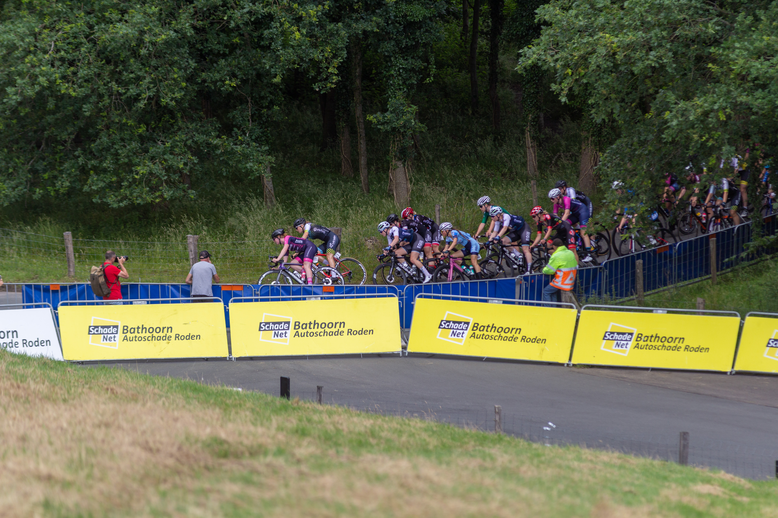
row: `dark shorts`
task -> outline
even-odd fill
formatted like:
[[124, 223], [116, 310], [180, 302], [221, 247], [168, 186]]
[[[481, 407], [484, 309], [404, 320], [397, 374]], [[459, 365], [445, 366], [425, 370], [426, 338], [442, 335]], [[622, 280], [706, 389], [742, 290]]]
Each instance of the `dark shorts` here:
[[525, 223], [525, 225], [520, 229], [516, 230], [512, 230], [507, 233], [507, 236], [513, 244], [513, 242], [519, 243], [523, 246], [529, 246], [531, 242], [531, 230], [529, 224]]
[[425, 242], [424, 246], [430, 246], [439, 245], [441, 240], [441, 236], [439, 231], [437, 227], [433, 227], [431, 230], [427, 230], [424, 237]]
[[748, 181], [750, 176], [750, 169], [744, 169], [746, 170], [741, 170], [739, 171], [740, 183], [742, 185], [748, 185]]
[[340, 242], [340, 238], [334, 232], [330, 232], [325, 246], [324, 247], [325, 253], [333, 253], [337, 252]]
[[571, 225], [580, 224], [580, 228], [586, 228], [590, 215], [588, 206], [583, 205], [581, 209], [576, 213], [571, 212], [569, 218]]
[[478, 255], [480, 251], [480, 244], [476, 243], [475, 244], [471, 241], [469, 239], [462, 249], [464, 256]]
[[414, 240], [410, 243], [403, 246], [407, 253], [417, 252], [418, 253], [423, 253], [423, 248], [425, 244], [425, 240], [419, 234], [415, 234]]

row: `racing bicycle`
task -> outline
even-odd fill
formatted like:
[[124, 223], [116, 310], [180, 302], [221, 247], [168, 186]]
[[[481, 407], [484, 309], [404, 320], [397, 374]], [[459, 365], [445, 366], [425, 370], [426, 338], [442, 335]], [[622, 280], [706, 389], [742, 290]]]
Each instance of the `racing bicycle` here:
[[[294, 269], [286, 266], [293, 263], [285, 263], [282, 261], [276, 266], [272, 261], [276, 256], [269, 256], [270, 263], [269, 267], [270, 269], [259, 277], [258, 284], [273, 285], [289, 285], [298, 284], [307, 285], [304, 272], [298, 272]], [[313, 284], [318, 285], [343, 285], [344, 281], [338, 271], [328, 266], [312, 267], [312, 272], [314, 277]], [[293, 262], [294, 266], [302, 267], [301, 263]]]

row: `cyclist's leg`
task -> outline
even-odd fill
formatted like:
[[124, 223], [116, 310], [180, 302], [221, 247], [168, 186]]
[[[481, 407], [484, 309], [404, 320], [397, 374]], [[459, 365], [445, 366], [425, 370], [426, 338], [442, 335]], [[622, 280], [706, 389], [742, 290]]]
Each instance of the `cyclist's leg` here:
[[398, 260], [398, 263], [406, 263], [405, 256], [407, 256], [409, 252], [409, 247], [404, 246], [400, 246], [395, 252], [395, 254]]
[[327, 259], [330, 266], [336, 268], [335, 254], [338, 247], [340, 243], [340, 238], [334, 232], [330, 232], [327, 242], [325, 246]]
[[750, 175], [750, 169], [746, 169], [741, 171], [740, 172], [740, 183], [739, 187], [741, 195], [742, 207], [746, 210], [748, 206], [747, 199], [747, 188]]
[[306, 275], [307, 283], [309, 285], [313, 284], [313, 275], [312, 271], [313, 259], [317, 253], [317, 249], [315, 245], [311, 245], [306, 247], [302, 255], [303, 267]]

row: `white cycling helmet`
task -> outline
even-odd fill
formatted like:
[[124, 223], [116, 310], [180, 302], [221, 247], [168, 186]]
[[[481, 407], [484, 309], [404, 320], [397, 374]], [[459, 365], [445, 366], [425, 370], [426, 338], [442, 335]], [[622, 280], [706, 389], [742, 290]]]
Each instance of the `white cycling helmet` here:
[[550, 190], [548, 194], [548, 198], [552, 200], [562, 195], [562, 193], [560, 189], [556, 188]]
[[620, 181], [614, 181], [612, 185], [613, 190], [614, 189], [618, 189], [622, 187], [623, 185], [624, 184]]
[[449, 231], [453, 229], [453, 225], [449, 222], [444, 222], [439, 225], [439, 231]]
[[499, 216], [499, 215], [503, 214], [503, 210], [501, 207], [497, 206], [493, 206], [489, 211], [489, 215], [492, 216]]
[[391, 226], [388, 222], [384, 221], [383, 221], [379, 223], [377, 228], [378, 228], [379, 233], [380, 233], [390, 228]]
[[484, 204], [491, 203], [491, 200], [489, 196], [483, 196], [478, 199], [477, 204], [480, 207], [484, 205]]

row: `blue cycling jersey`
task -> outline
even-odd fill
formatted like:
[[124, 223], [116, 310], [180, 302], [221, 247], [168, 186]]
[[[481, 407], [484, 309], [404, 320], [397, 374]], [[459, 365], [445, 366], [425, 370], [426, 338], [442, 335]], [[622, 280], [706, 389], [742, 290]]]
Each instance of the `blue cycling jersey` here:
[[450, 244], [453, 240], [453, 238], [456, 238], [459, 245], [462, 246], [467, 246], [468, 242], [472, 245], [478, 245], [478, 243], [471, 235], [466, 232], [459, 230], [452, 230], [446, 240]]

